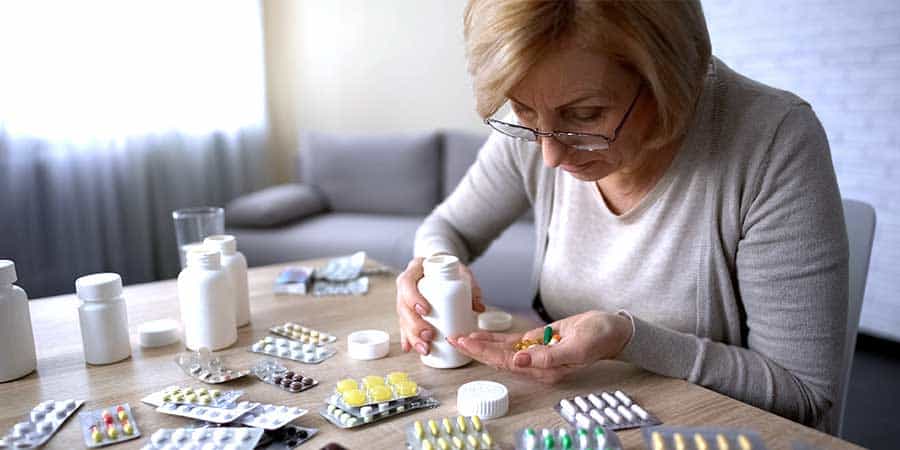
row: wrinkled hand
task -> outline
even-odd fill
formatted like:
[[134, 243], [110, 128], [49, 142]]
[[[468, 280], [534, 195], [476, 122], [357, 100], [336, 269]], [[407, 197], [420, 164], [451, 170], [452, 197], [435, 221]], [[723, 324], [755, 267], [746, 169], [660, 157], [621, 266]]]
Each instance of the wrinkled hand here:
[[516, 351], [514, 345], [524, 339], [542, 339], [544, 327], [534, 329], [524, 334], [476, 332], [466, 336], [452, 336], [447, 340], [461, 352], [474, 359], [503, 370], [508, 370], [531, 377], [541, 382], [550, 384], [558, 382], [574, 371], [600, 360], [615, 358], [630, 340], [632, 333], [632, 325], [627, 317], [611, 313], [596, 311], [590, 311], [560, 320], [551, 324], [555, 333], [561, 336], [560, 342], [552, 346], [539, 345], [526, 350]]
[[[411, 260], [404, 272], [400, 274], [396, 280], [397, 292], [396, 308], [400, 325], [400, 336], [401, 346], [404, 352], [408, 352], [413, 348], [422, 355], [427, 355], [430, 350], [430, 343], [436, 335], [435, 331], [431, 325], [420, 316], [429, 314], [430, 306], [428, 302], [420, 293], [417, 286], [418, 281], [424, 276], [423, 262], [424, 258], [419, 257]], [[472, 295], [472, 309], [477, 312], [485, 312], [485, 306], [483, 305], [481, 289], [467, 266], [460, 264], [461, 274], [470, 284]]]

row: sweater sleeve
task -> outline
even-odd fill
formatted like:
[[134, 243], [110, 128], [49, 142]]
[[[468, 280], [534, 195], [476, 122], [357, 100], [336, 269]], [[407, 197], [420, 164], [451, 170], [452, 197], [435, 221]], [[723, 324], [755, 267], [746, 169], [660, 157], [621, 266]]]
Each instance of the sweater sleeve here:
[[797, 104], [784, 116], [751, 189], [755, 192], [743, 220], [732, 277], [745, 315], [745, 347], [720, 343], [660, 327], [634, 317], [635, 333], [620, 357], [654, 372], [684, 379], [799, 422], [814, 426], [822, 422], [836, 398], [840, 377], [847, 316], [848, 282], [848, 246], [841, 202], [825, 132], [807, 104]]
[[479, 152], [478, 157], [456, 188], [425, 220], [416, 232], [414, 255], [427, 256], [441, 252], [452, 254], [469, 263], [483, 253], [494, 239], [506, 228], [525, 213], [530, 206], [530, 197], [525, 186], [522, 171], [521, 148], [511, 139], [493, 131]]

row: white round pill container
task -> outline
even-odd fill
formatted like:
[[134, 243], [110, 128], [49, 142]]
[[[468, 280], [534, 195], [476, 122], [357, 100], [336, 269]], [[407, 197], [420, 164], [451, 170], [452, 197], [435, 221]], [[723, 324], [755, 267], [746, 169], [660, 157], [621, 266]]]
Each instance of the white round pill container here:
[[126, 306], [122, 293], [122, 279], [117, 273], [99, 273], [81, 277], [76, 280], [76, 294], [82, 302], [78, 308], [85, 360], [87, 363], [96, 365], [109, 364], [128, 358], [131, 354]]

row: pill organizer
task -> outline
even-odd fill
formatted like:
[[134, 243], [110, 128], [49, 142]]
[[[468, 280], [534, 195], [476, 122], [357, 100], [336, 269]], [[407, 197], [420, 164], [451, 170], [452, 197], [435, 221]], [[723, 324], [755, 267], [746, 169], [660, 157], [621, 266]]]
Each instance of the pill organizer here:
[[704, 427], [697, 428], [662, 426], [656, 426], [642, 429], [645, 444], [648, 450], [759, 450], [763, 450], [767, 448], [758, 434], [752, 431], [730, 428]]
[[208, 428], [193, 428], [159, 429], [151, 435], [150, 442], [143, 447], [144, 450], [155, 450], [185, 448], [200, 448], [212, 450], [253, 450], [262, 437], [264, 430], [256, 428], [235, 427], [223, 427], [217, 428], [212, 427]]
[[350, 412], [359, 417], [366, 416], [366, 408], [370, 411], [374, 408], [385, 409], [401, 405], [422, 395], [431, 395], [427, 391], [421, 388], [403, 372], [393, 372], [384, 377], [372, 375], [364, 377], [360, 380], [350, 379], [344, 379], [339, 381], [336, 386], [335, 391], [326, 401], [328, 403]]
[[249, 348], [251, 352], [274, 356], [299, 362], [309, 364], [317, 364], [333, 356], [336, 352], [333, 348], [301, 342], [284, 338], [273, 338], [269, 336], [258, 341]]
[[236, 422], [247, 426], [269, 430], [273, 430], [278, 429], [306, 414], [308, 410], [302, 408], [277, 405], [266, 404], [257, 406], [256, 408], [238, 418]]
[[526, 428], [518, 430], [515, 434], [516, 443], [515, 450], [586, 450], [590, 449], [597, 450], [620, 450], [624, 448], [616, 433], [599, 426], [588, 428], [571, 428], [567, 427], [557, 428]]
[[284, 324], [270, 328], [270, 332], [287, 338], [300, 341], [302, 343], [310, 343], [316, 345], [322, 345], [332, 343], [337, 340], [336, 336], [325, 332], [309, 328], [293, 322], [286, 322]]
[[455, 449], [474, 450], [478, 449], [489, 450], [495, 450], [500, 448], [478, 416], [458, 416], [424, 420], [417, 420], [409, 424], [406, 428], [406, 438], [407, 448], [411, 450], [444, 450]]
[[421, 396], [404, 404], [382, 409], [371, 409], [366, 416], [359, 417], [334, 405], [328, 404], [322, 406], [319, 411], [320, 416], [339, 428], [346, 429], [353, 428], [366, 425], [419, 409], [428, 408], [434, 408], [440, 406], [440, 402], [435, 398]]
[[290, 450], [298, 447], [315, 436], [318, 432], [318, 428], [310, 428], [293, 425], [288, 425], [276, 430], [264, 431], [263, 439], [256, 448], [258, 450]]
[[85, 445], [90, 448], [100, 447], [126, 441], [140, 437], [141, 434], [137, 423], [133, 418], [129, 404], [128, 403], [105, 408], [79, 413], [79, 420]]
[[618, 390], [612, 393], [608, 392], [592, 393], [585, 396], [577, 396], [571, 399], [562, 399], [554, 408], [565, 420], [575, 427], [584, 428], [592, 428], [598, 425], [610, 430], [618, 430], [649, 426], [661, 424], [661, 421], [635, 402], [622, 391]]
[[0, 441], [0, 447], [27, 448], [39, 447], [48, 441], [59, 429], [65, 422], [84, 402], [70, 399], [62, 401], [49, 400], [40, 403], [32, 409], [28, 415], [24, 417], [22, 421], [16, 423]]
[[250, 370], [237, 370], [225, 367], [222, 358], [212, 355], [210, 351], [206, 348], [202, 348], [196, 352], [184, 352], [175, 357], [175, 361], [189, 376], [207, 384], [219, 384], [241, 378], [249, 374]]
[[246, 413], [261, 405], [258, 403], [243, 401], [238, 403], [231, 409], [218, 408], [185, 404], [164, 403], [156, 409], [157, 412], [200, 420], [219, 424], [223, 424], [232, 422], [236, 420]]
[[189, 404], [222, 408], [231, 408], [239, 398], [243, 395], [243, 391], [238, 390], [222, 391], [217, 389], [195, 388], [187, 387], [171, 386], [159, 391], [151, 394], [143, 398], [142, 402], [155, 406], [159, 406], [164, 403]]

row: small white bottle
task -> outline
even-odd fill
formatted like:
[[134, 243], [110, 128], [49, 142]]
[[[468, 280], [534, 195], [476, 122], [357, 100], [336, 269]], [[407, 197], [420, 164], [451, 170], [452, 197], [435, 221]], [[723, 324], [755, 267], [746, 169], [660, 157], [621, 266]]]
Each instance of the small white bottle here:
[[96, 365], [111, 364], [128, 358], [131, 354], [126, 306], [122, 293], [122, 279], [117, 273], [99, 273], [80, 277], [76, 281], [76, 294], [82, 302], [78, 309], [85, 361], [90, 364]]
[[436, 328], [436, 336], [430, 344], [431, 352], [420, 357], [422, 363], [435, 368], [456, 368], [469, 363], [471, 359], [459, 352], [445, 340], [448, 336], [465, 335], [475, 331], [477, 327], [476, 316], [472, 308], [471, 287], [460, 275], [460, 264], [457, 257], [449, 255], [437, 255], [424, 259], [424, 276], [418, 283], [418, 289], [431, 306], [430, 313], [422, 318]]
[[6, 382], [26, 376], [36, 369], [36, 358], [33, 334], [27, 295], [23, 289], [13, 284], [17, 279], [14, 262], [9, 260], [0, 260], [0, 382]]
[[213, 351], [227, 348], [236, 342], [237, 334], [231, 282], [220, 264], [219, 252], [205, 248], [191, 249], [186, 256], [187, 265], [180, 274], [177, 281], [177, 289], [185, 338], [184, 343], [187, 348], [195, 351], [205, 347]]
[[235, 237], [231, 235], [216, 235], [205, 238], [204, 246], [219, 252], [222, 266], [231, 281], [235, 298], [235, 305], [236, 323], [239, 328], [250, 324], [250, 310], [247, 265], [246, 259], [242, 253], [238, 251]]

